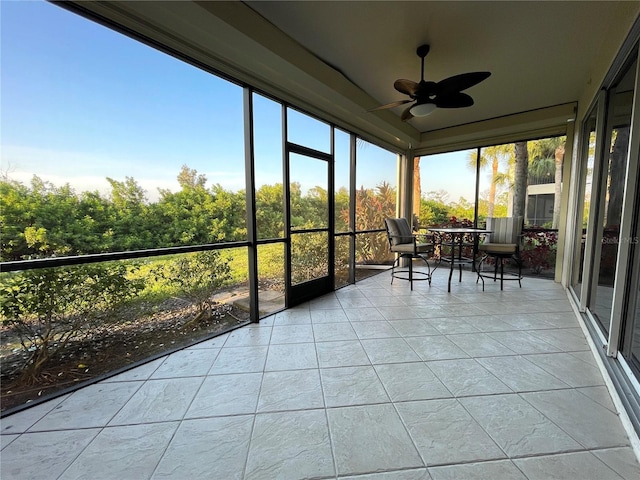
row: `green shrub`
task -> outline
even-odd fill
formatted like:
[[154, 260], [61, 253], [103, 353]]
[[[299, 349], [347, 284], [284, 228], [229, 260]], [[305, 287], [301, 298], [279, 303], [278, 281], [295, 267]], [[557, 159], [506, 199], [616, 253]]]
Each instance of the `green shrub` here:
[[74, 267], [59, 267], [3, 274], [0, 280], [0, 314], [3, 326], [7, 326], [19, 336], [22, 349], [29, 354], [24, 369], [24, 375], [35, 377], [48, 360], [65, 348], [69, 342], [80, 337], [91, 326], [107, 317], [126, 301], [136, 295], [143, 287], [142, 281], [132, 281], [127, 278], [128, 267], [120, 262], [109, 264], [92, 264]]
[[196, 306], [199, 315], [210, 312], [215, 303], [211, 297], [231, 279], [231, 269], [228, 263], [221, 260], [219, 251], [204, 251], [180, 256], [157, 266], [154, 271], [156, 279], [174, 288], [178, 295]]

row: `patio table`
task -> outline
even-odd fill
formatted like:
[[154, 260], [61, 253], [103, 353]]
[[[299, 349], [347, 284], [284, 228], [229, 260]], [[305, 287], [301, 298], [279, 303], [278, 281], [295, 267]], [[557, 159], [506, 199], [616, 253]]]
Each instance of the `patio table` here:
[[[491, 233], [491, 230], [466, 227], [431, 227], [428, 230], [435, 233], [451, 235], [451, 242], [443, 243], [441, 235], [437, 235], [440, 245], [440, 255], [441, 261], [445, 261], [450, 263], [450, 271], [448, 281], [448, 292], [451, 292], [451, 280], [453, 272], [455, 266], [458, 265], [459, 269], [459, 283], [462, 279], [462, 264], [470, 264], [474, 266], [475, 262], [475, 241], [478, 235]], [[465, 234], [474, 236], [473, 254], [473, 258], [465, 257], [462, 254]], [[443, 244], [451, 247], [450, 258], [445, 258], [442, 254], [442, 246]], [[457, 248], [457, 256], [456, 253], [456, 246]]]

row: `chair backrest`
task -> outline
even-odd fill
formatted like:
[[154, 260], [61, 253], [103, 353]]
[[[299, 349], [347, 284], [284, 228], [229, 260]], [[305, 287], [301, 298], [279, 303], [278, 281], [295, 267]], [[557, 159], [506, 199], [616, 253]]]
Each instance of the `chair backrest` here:
[[523, 217], [488, 217], [486, 220], [486, 228], [492, 232], [489, 235], [489, 243], [512, 244], [516, 244], [520, 243], [520, 236], [522, 232], [523, 222]]
[[405, 218], [385, 218], [385, 226], [389, 240], [391, 246], [408, 243], [413, 243], [413, 235], [408, 222]]

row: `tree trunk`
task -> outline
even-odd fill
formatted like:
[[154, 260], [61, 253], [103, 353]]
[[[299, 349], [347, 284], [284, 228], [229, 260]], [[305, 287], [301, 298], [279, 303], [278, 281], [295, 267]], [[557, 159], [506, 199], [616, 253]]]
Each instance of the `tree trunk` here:
[[559, 225], [560, 210], [561, 202], [562, 169], [565, 150], [564, 144], [555, 149], [555, 175], [554, 198], [553, 217], [552, 228], [557, 229]]
[[496, 194], [496, 185], [499, 166], [499, 160], [497, 156], [494, 156], [492, 163], [492, 178], [489, 191], [488, 200], [488, 210], [487, 217], [493, 217], [494, 213]]
[[515, 170], [513, 202], [513, 217], [521, 217], [526, 218], [526, 214], [525, 210], [526, 206], [528, 167], [528, 158], [527, 141], [523, 142], [517, 142], [514, 144], [515, 160]]
[[605, 226], [619, 226], [621, 219], [625, 181], [626, 169], [626, 161], [629, 144], [629, 127], [623, 127], [616, 130], [616, 136], [611, 151], [609, 169], [608, 202], [605, 221]]

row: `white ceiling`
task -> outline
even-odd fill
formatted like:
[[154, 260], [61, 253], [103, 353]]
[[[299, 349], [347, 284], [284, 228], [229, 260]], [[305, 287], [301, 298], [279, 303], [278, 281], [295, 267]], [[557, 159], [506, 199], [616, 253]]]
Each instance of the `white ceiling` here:
[[[421, 132], [487, 119], [578, 100], [589, 77], [595, 55], [616, 18], [614, 2], [506, 1], [390, 2], [280, 2], [248, 1], [247, 4], [322, 60], [336, 68], [381, 104], [407, 98], [393, 89], [393, 82], [399, 78], [420, 81], [420, 61], [415, 52], [416, 47], [424, 43], [430, 44], [431, 50], [425, 61], [425, 79], [437, 81], [456, 74], [473, 71], [491, 71], [492, 77], [467, 91], [475, 100], [475, 105], [465, 109], [441, 109], [427, 117], [413, 119], [409, 122]], [[406, 107], [392, 109], [398, 117]]]
[[[402, 148], [453, 148], [462, 141], [477, 142], [482, 134], [493, 129], [492, 138], [498, 138], [507, 130], [531, 131], [550, 126], [545, 116], [555, 116], [554, 122], [567, 122], [576, 102], [593, 96], [612, 60], [640, 12], [640, 2], [596, 1], [252, 1], [241, 2], [197, 1], [125, 2], [77, 2], [61, 4], [120, 28], [124, 28], [207, 67], [226, 74], [368, 138], [378, 139], [382, 144]], [[427, 117], [401, 122], [399, 118], [405, 107], [368, 113], [369, 108], [407, 98], [392, 87], [397, 78], [420, 81], [420, 60], [414, 51], [425, 42], [432, 48], [425, 60], [425, 79], [436, 81], [465, 72], [490, 71], [491, 77], [466, 91], [476, 101], [472, 107], [460, 109], [439, 109]]]

